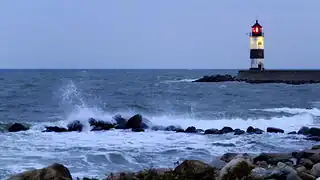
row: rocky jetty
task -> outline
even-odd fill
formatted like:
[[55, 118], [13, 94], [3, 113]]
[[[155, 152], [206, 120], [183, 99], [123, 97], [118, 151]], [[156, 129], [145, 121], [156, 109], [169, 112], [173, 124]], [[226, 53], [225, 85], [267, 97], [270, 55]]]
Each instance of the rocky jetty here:
[[233, 76], [228, 74], [224, 74], [224, 75], [217, 74], [217, 75], [204, 76], [196, 80], [192, 81], [193, 82], [225, 82], [232, 81], [243, 82], [253, 84], [273, 83], [289, 84], [294, 85], [309, 84], [320, 83], [320, 81], [308, 80], [288, 80], [270, 79], [254, 79], [238, 78], [237, 76]]
[[[320, 145], [316, 145], [311, 148], [295, 152], [281, 153], [263, 153], [254, 155], [250, 155], [247, 153], [226, 153], [219, 158], [223, 162], [223, 166], [219, 166], [213, 163], [207, 163], [197, 160], [185, 160], [174, 168], [147, 169], [136, 172], [116, 172], [105, 175], [104, 180], [196, 180], [258, 180], [270, 179], [281, 180], [315, 180], [320, 177]], [[28, 171], [9, 177], [9, 180], [25, 180], [29, 179], [36, 180], [61, 180], [59, 179], [69, 180], [73, 179], [68, 168], [60, 164], [56, 163], [45, 168]], [[82, 180], [99, 179], [97, 178], [87, 178], [87, 177]], [[73, 178], [77, 180], [81, 178]]]

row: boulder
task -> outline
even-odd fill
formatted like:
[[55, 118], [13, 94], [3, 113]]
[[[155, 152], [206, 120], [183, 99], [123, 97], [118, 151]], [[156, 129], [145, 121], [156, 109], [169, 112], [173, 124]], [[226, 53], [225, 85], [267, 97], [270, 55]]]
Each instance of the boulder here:
[[235, 129], [234, 131], [234, 135], [240, 135], [245, 134], [245, 131], [240, 129]]
[[176, 131], [177, 132], [185, 132], [185, 130], [181, 128], [177, 128]]
[[304, 126], [300, 128], [298, 132], [298, 134], [307, 135], [311, 134], [310, 133], [309, 130], [311, 130], [307, 127]]
[[313, 150], [320, 149], [320, 145], [314, 145], [314, 147], [313, 145], [311, 149]]
[[253, 161], [256, 165], [256, 162], [261, 161], [265, 161], [269, 164], [273, 165], [277, 165], [278, 162], [288, 162], [295, 163], [290, 159], [293, 157], [291, 153], [262, 153], [254, 158], [253, 157]]
[[197, 129], [193, 126], [189, 127], [184, 131], [187, 133], [196, 133], [197, 131]]
[[47, 129], [41, 132], [66, 132], [69, 130], [67, 129], [62, 127], [54, 126], [46, 126], [45, 128]]
[[221, 134], [221, 132], [217, 129], [209, 129], [205, 130], [204, 134]]
[[311, 169], [312, 168], [314, 164], [311, 160], [306, 158], [302, 158], [299, 162], [299, 165], [301, 165], [308, 169]]
[[126, 126], [127, 129], [134, 128], [148, 128], [148, 125], [147, 124], [143, 122], [143, 119], [141, 115], [139, 114], [137, 114], [133, 116], [127, 121]]
[[14, 132], [25, 131], [29, 129], [29, 128], [19, 123], [15, 123], [11, 125], [8, 129], [9, 132]]
[[312, 127], [314, 128], [310, 128], [309, 132], [311, 136], [320, 136], [320, 128], [318, 128]]
[[296, 134], [298, 133], [296, 131], [292, 131], [288, 133], [289, 135]]
[[284, 130], [280, 129], [281, 128], [267, 127], [267, 132], [272, 133], [284, 133]]
[[249, 161], [242, 158], [238, 158], [232, 160], [223, 167], [220, 171], [220, 177], [222, 180], [241, 179], [248, 176], [254, 167]]
[[249, 126], [246, 131], [247, 133], [252, 134], [262, 134], [264, 131], [258, 128], [255, 128], [251, 126]]
[[9, 180], [72, 180], [72, 177], [69, 170], [64, 166], [61, 164], [55, 163], [45, 168], [27, 171], [10, 177]]
[[124, 118], [120, 115], [115, 115], [113, 118], [116, 122], [115, 128], [118, 129], [126, 129], [126, 127], [127, 119]]
[[230, 127], [223, 127], [220, 131], [221, 134], [224, 134], [234, 132], [234, 130]]
[[232, 76], [227, 74], [225, 75], [221, 75], [217, 74], [219, 75], [205, 76], [203, 76], [203, 77], [192, 82], [218, 82], [231, 81], [235, 81], [235, 77]]
[[312, 175], [305, 172], [297, 172], [297, 173], [299, 176], [300, 177], [304, 180], [316, 180], [316, 178]]
[[90, 126], [93, 127], [91, 131], [98, 131], [105, 130], [109, 130], [115, 127], [114, 126], [112, 123], [111, 123], [100, 120], [97, 120], [93, 118], [90, 118], [89, 121]]
[[178, 129], [182, 129], [180, 127], [176, 127], [176, 126], [171, 125], [167, 127], [166, 126], [165, 131], [176, 131]]
[[222, 155], [220, 159], [221, 160], [225, 162], [229, 162], [233, 159], [239, 155], [239, 153], [226, 153]]
[[76, 120], [72, 122], [67, 125], [68, 131], [76, 131], [81, 132], [83, 128], [83, 126], [79, 120]]
[[207, 164], [197, 160], [185, 160], [185, 161], [176, 167], [173, 172], [176, 176], [176, 179], [183, 179], [187, 180], [191, 179], [200, 180], [214, 180], [216, 175], [216, 168], [213, 167]]
[[316, 177], [318, 177], [316, 178], [320, 177], [320, 163], [318, 163], [314, 165], [313, 166], [311, 170], [311, 174]]

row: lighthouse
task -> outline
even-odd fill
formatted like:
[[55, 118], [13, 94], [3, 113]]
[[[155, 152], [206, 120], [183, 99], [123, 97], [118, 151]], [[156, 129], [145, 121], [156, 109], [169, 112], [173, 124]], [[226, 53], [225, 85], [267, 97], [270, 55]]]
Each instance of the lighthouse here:
[[263, 28], [258, 22], [258, 20], [256, 20], [255, 24], [251, 27], [252, 29], [250, 35], [250, 54], [251, 66], [250, 70], [264, 70], [264, 37]]

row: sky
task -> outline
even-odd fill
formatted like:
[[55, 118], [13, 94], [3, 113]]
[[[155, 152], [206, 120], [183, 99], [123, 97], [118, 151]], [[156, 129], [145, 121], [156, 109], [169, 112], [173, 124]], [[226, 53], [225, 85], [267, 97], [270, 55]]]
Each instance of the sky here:
[[257, 18], [264, 28], [265, 36], [265, 69], [271, 69], [306, 69], [320, 69], [320, 0], [314, 0], [303, 1], [297, 0], [270, 0], [266, 1], [256, 0], [136, 0], [27, 0], [0, 0], [0, 69], [7, 68], [68, 68], [141, 69], [245, 69], [250, 67], [249, 50], [249, 31]]

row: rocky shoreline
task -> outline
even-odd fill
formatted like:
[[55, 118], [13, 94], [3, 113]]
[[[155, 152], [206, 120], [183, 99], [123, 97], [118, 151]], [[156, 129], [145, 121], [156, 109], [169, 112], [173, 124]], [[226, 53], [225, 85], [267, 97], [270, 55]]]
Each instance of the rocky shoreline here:
[[217, 75], [204, 76], [196, 80], [192, 81], [193, 82], [243, 82], [253, 84], [272, 83], [279, 83], [295, 85], [308, 84], [320, 83], [320, 81], [316, 81], [310, 80], [306, 81], [306, 80], [268, 80], [256, 80], [240, 79], [236, 77], [238, 76], [233, 76], [228, 74], [222, 75], [219, 74]]
[[[320, 145], [316, 145], [311, 148], [299, 151], [284, 153], [262, 153], [258, 155], [252, 155], [245, 153], [226, 153], [219, 158], [221, 165], [209, 164], [196, 160], [186, 160], [181, 163], [178, 163], [175, 168], [162, 169], [147, 169], [136, 172], [118, 172], [109, 174], [105, 176], [104, 180], [234, 180], [238, 179], [245, 180], [261, 180], [265, 179], [284, 180], [314, 180], [320, 177]], [[76, 177], [72, 177], [68, 168], [61, 164], [56, 163], [44, 168], [27, 171], [11, 176], [9, 180], [62, 180], [81, 179]], [[82, 178], [83, 180], [98, 179], [93, 177]]]
[[[170, 125], [172, 126], [162, 126], [152, 125], [150, 121], [139, 114], [137, 114], [128, 119], [125, 118], [120, 115], [114, 116], [111, 121], [107, 121], [99, 120], [93, 118], [89, 118], [88, 121], [91, 131], [108, 131], [117, 129], [130, 130], [133, 132], [143, 132], [147, 130], [156, 131], [171, 131], [179, 133], [189, 133], [206, 135], [213, 134], [219, 135], [224, 134], [242, 135], [247, 134], [277, 133], [286, 133], [290, 135], [298, 134], [299, 135], [304, 135], [306, 140], [320, 141], [320, 128], [314, 127], [302, 127], [296, 131], [286, 132], [282, 129], [274, 127], [268, 127], [264, 130], [250, 126], [244, 130], [238, 128], [234, 129], [230, 127], [226, 126], [220, 129], [213, 128], [205, 129], [199, 129], [193, 126], [190, 126], [185, 129], [178, 126]], [[67, 125], [67, 127], [51, 126], [45, 126], [43, 131], [43, 133], [50, 132], [60, 133], [75, 132], [79, 132], [83, 131], [84, 126], [79, 120], [75, 120]], [[30, 129], [30, 127], [26, 125], [19, 123], [15, 123], [8, 126], [8, 132], [13, 132], [26, 131]]]

